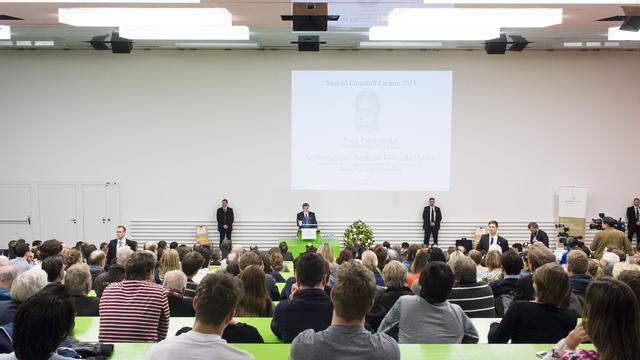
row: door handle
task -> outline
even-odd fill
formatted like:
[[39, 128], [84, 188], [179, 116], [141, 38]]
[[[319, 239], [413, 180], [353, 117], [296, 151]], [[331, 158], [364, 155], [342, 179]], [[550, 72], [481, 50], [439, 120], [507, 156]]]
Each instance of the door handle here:
[[105, 224], [106, 223], [106, 219], [104, 218], [102, 218], [102, 223]]
[[69, 220], [75, 224], [77, 223], [77, 219], [71, 219]]

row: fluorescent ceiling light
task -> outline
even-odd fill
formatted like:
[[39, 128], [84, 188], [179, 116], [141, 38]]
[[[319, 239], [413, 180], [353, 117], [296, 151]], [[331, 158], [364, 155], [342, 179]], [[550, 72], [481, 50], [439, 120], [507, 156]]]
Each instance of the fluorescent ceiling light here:
[[0, 41], [0, 46], [13, 46], [13, 42], [11, 41]]
[[143, 40], [249, 40], [249, 29], [245, 26], [236, 26], [184, 27], [178, 27], [167, 25], [165, 26], [156, 26], [152, 27], [146, 26], [120, 26], [119, 31], [120, 36], [128, 39]]
[[7, 40], [11, 39], [11, 33], [10, 26], [4, 26], [0, 25], [0, 40]]
[[51, 47], [55, 46], [55, 45], [54, 41], [34, 41], [34, 45], [36, 46]]
[[599, 47], [601, 46], [601, 42], [587, 42], [586, 41], [585, 46], [590, 47]]
[[608, 30], [608, 40], [613, 41], [623, 41], [627, 40], [631, 41], [636, 40], [640, 40], [640, 32], [624, 31], [619, 29], [619, 27], [610, 27]]
[[583, 43], [581, 42], [566, 42], [562, 45], [565, 47], [582, 47], [583, 45]]
[[60, 23], [76, 26], [97, 27], [116, 27], [125, 25], [140, 26], [164, 26], [169, 23], [172, 26], [231, 26], [232, 22], [232, 18], [231, 14], [227, 9], [221, 8], [60, 8], [58, 11], [58, 19]]
[[492, 27], [410, 27], [372, 26], [369, 32], [369, 40], [392, 41], [406, 40], [413, 41], [437, 41], [468, 40], [472, 41], [479, 40], [488, 40], [500, 37], [500, 28], [496, 26]]
[[173, 48], [177, 47], [188, 48], [212, 48], [219, 49], [238, 48], [255, 49], [259, 48], [258, 43], [221, 43], [199, 42], [176, 42], [174, 46], [160, 46], [165, 47]]
[[199, 3], [201, 0], [0, 0], [0, 3], [65, 3], [101, 3], [105, 4], [112, 3]]
[[377, 42], [371, 42], [364, 41], [359, 44], [359, 48], [385, 48], [383, 49], [392, 48], [437, 48], [443, 46], [443, 42], [383, 42], [385, 41]]
[[32, 42], [30, 41], [16, 41], [15, 44], [17, 46], [27, 47], [28, 46], [32, 46]]
[[425, 25], [432, 26], [465, 26], [469, 27], [478, 26], [498, 26], [504, 28], [541, 28], [561, 24], [563, 12], [562, 8], [444, 8], [399, 8], [393, 10], [388, 16], [388, 26], [421, 27]]
[[640, 0], [424, 0], [424, 4], [506, 4], [510, 5], [533, 4], [640, 4]]
[[618, 42], [604, 42], [604, 46], [607, 47], [619, 47], [620, 45], [620, 43]]

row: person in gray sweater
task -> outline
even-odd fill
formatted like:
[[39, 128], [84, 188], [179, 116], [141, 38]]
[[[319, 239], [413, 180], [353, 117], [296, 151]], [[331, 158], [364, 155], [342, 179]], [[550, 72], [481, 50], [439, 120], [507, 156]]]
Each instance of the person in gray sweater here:
[[346, 262], [340, 266], [335, 276], [335, 285], [331, 294], [331, 299], [334, 305], [331, 325], [326, 330], [315, 332], [312, 328], [302, 332], [293, 340], [290, 351], [289, 359], [320, 360], [332, 359], [351, 360], [400, 360], [399, 346], [393, 338], [386, 334], [372, 334], [364, 328], [365, 316], [372, 309], [376, 287], [375, 279], [372, 272], [359, 263]]
[[421, 273], [419, 280], [421, 287], [420, 295], [407, 295], [400, 297], [396, 303], [385, 317], [379, 327], [379, 332], [389, 334], [397, 338], [400, 344], [440, 344], [477, 343], [479, 339], [477, 331], [472, 323], [459, 305], [453, 304], [446, 300], [450, 293], [454, 282], [454, 276], [450, 267], [443, 262], [435, 261], [428, 265]]

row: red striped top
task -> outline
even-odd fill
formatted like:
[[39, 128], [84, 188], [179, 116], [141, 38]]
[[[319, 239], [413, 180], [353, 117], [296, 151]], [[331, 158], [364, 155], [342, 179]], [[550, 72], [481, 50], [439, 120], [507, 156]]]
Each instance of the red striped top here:
[[163, 287], [147, 281], [137, 280], [127, 280], [110, 284], [104, 291], [100, 300], [99, 313], [100, 322], [99, 335], [99, 342], [156, 342], [165, 339], [168, 331], [170, 313], [167, 296]]

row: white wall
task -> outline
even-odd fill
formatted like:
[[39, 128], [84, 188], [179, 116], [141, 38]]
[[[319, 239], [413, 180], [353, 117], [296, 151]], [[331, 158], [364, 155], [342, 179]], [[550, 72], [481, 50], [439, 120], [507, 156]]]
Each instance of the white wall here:
[[[321, 220], [419, 220], [425, 196], [434, 195], [442, 206], [446, 220], [469, 221], [552, 221], [555, 217], [555, 193], [561, 184], [589, 187], [588, 215], [602, 211], [621, 217], [632, 198], [638, 195], [639, 162], [629, 156], [640, 153], [640, 123], [635, 115], [640, 96], [636, 84], [640, 83], [637, 52], [529, 52], [490, 57], [481, 52], [331, 52], [311, 53], [247, 51], [211, 52], [134, 51], [134, 55], [114, 55], [106, 52], [4, 51], [0, 53], [0, 182], [25, 181], [117, 181], [120, 185], [123, 220], [154, 220], [211, 219], [221, 197], [229, 198], [239, 220], [292, 220], [303, 201], [309, 201]], [[323, 192], [290, 190], [290, 71], [294, 69], [375, 69], [454, 70], [451, 192], [442, 193], [392, 192]]]

